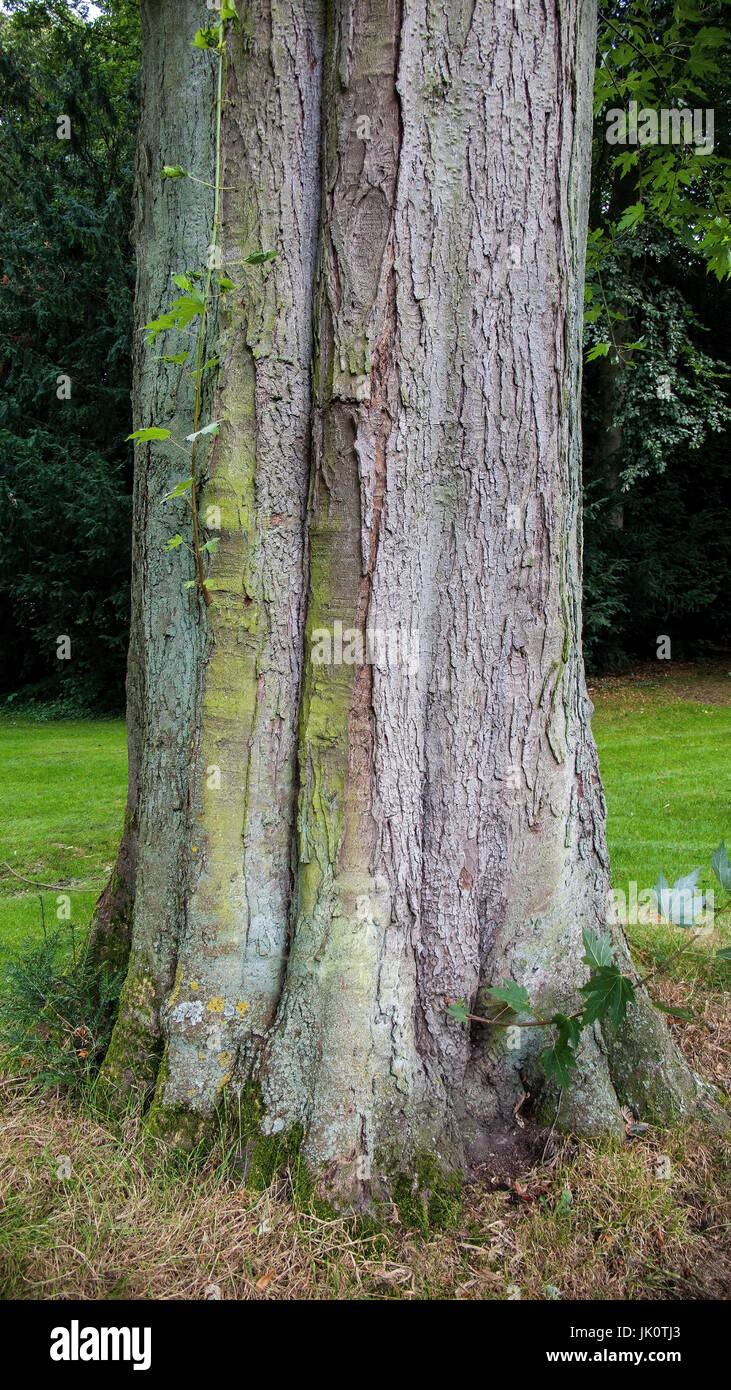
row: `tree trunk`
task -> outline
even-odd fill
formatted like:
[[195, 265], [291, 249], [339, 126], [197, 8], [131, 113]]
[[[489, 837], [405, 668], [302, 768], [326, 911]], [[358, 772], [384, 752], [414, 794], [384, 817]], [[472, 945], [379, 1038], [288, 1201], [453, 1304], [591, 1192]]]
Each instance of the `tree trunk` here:
[[[266, 1134], [300, 1129], [305, 1160], [349, 1198], [427, 1156], [446, 1169], [485, 1159], [516, 1143], [515, 1105], [553, 1122], [559, 1097], [540, 1077], [541, 1029], [505, 1031], [457, 1024], [445, 1011], [451, 997], [484, 1012], [486, 987], [507, 977], [523, 985], [542, 1012], [576, 1007], [584, 927], [603, 930], [609, 885], [604, 810], [580, 653], [580, 340], [595, 15], [588, 0], [513, 5], [504, 0], [352, 0], [239, 3], [240, 28], [229, 26], [222, 255], [278, 250], [217, 323], [221, 367], [211, 411], [225, 422], [210, 451], [199, 511], [220, 507], [220, 546], [210, 566], [208, 607], [163, 542], [182, 525], [180, 503], [162, 500], [183, 473], [172, 447], [138, 446], [130, 703], [133, 900], [130, 968], [103, 1078], [114, 1090], [155, 1085], [153, 1123], [188, 1142], [224, 1095], [259, 1095], [257, 1115]], [[146, 0], [138, 223], [138, 328], [170, 297], [170, 273], [205, 264], [211, 204], [200, 184], [159, 178], [163, 162], [211, 179], [215, 59], [189, 46], [201, 15], [193, 0]], [[666, 1118], [694, 1104], [698, 1089], [643, 992], [617, 1037], [596, 1027], [584, 1031], [577, 1080], [560, 1098], [560, 1123], [591, 1131], [621, 1130], [623, 1105]], [[138, 333], [134, 425], [166, 424], [179, 439], [190, 429], [190, 399]], [[367, 660], [351, 660], [368, 631]]]

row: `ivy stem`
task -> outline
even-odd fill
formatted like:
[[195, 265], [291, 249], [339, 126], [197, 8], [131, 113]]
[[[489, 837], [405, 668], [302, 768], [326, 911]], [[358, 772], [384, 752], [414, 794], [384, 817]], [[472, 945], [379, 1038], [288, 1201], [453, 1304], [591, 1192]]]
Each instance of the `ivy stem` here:
[[[224, 34], [225, 24], [223, 20], [219, 23], [219, 36], [220, 42], [216, 105], [214, 209], [203, 303], [198, 332], [196, 356], [193, 433], [198, 432], [202, 400], [202, 365], [206, 338], [209, 304], [219, 231], [221, 179], [221, 142], [222, 112], [226, 58]], [[200, 540], [198, 513], [196, 465], [198, 439], [194, 439], [191, 458], [191, 506], [193, 525], [193, 546], [200, 591], [207, 606], [212, 602], [205, 580]]]
[[[489, 1019], [467, 1013], [465, 1017], [466, 1021], [474, 1021], [486, 1026], [499, 1027], [506, 1027], [517, 1026], [521, 1028], [542, 1028], [555, 1026], [551, 1020], [539, 1018], [531, 1021], [516, 1024], [514, 1020], [502, 1020], [501, 1018]], [[583, 1009], [566, 1016], [571, 1019], [582, 1017]], [[448, 1007], [453, 1001], [446, 997], [445, 1001]]]

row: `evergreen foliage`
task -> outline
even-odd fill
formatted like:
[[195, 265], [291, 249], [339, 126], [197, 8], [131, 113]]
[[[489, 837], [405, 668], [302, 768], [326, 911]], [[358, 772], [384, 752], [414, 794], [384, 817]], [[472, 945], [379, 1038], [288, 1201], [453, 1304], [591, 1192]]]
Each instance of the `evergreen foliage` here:
[[[84, 22], [85, 6], [38, 0], [0, 16], [0, 83], [4, 92], [0, 137], [0, 612], [0, 688], [6, 697], [19, 691], [66, 708], [121, 707], [128, 616], [131, 450], [124, 437], [129, 433], [130, 353], [134, 276], [130, 232], [138, 92], [139, 13], [132, 0], [112, 0], [93, 23]], [[57, 637], [71, 637], [71, 660], [57, 659]], [[69, 117], [70, 139], [61, 138], [64, 116]]]

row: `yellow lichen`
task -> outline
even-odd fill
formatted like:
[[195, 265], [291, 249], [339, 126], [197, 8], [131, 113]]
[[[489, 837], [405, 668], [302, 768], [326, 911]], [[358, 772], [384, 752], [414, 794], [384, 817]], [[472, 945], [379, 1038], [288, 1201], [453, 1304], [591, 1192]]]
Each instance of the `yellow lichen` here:
[[179, 994], [182, 982], [182, 968], [179, 964], [176, 971], [175, 980], [173, 990], [168, 1000], [168, 1007], [172, 1007], [174, 1004]]

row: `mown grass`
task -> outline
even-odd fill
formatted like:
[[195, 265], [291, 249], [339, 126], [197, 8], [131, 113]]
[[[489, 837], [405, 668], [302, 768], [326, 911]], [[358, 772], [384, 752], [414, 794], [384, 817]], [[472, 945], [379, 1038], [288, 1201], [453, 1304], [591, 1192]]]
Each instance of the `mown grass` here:
[[[608, 831], [613, 887], [629, 895], [629, 882], [636, 883], [638, 895], [654, 886], [661, 871], [669, 883], [699, 867], [699, 889], [713, 889], [718, 911], [728, 900], [711, 871], [710, 856], [724, 838], [731, 849], [731, 676], [725, 666], [665, 668], [657, 662], [639, 674], [593, 682], [589, 689], [596, 708], [593, 721], [608, 809]], [[728, 965], [718, 960], [715, 947], [727, 942], [731, 913], [721, 916], [716, 934], [700, 939], [669, 968], [673, 980], [700, 981], [722, 990], [729, 987]], [[653, 967], [676, 951], [688, 934], [660, 923], [651, 912], [639, 913], [640, 921], [628, 925], [627, 932], [637, 956]]]
[[[212, 1152], [183, 1157], [163, 1151], [134, 1114], [112, 1123], [95, 1108], [93, 1082], [72, 1098], [8, 1073], [0, 1086], [0, 1298], [327, 1299], [723, 1299], [731, 1293], [729, 1159], [726, 1135], [703, 1128], [651, 1129], [623, 1143], [551, 1140], [540, 1162], [511, 1184], [471, 1183], [452, 1229], [417, 1231], [392, 1207], [379, 1230], [324, 1217], [286, 1168], [264, 1193], [247, 1181], [246, 1156], [222, 1141]], [[721, 669], [707, 672], [680, 670], [593, 683], [594, 723], [609, 808], [609, 835], [615, 887], [652, 887], [661, 868], [669, 880], [699, 864], [710, 887], [709, 855], [723, 837], [731, 841], [728, 808], [729, 678]], [[124, 797], [124, 737], [121, 723], [34, 725], [27, 720], [1, 721], [3, 858], [25, 876], [68, 885], [77, 924], [84, 926], [115, 850]], [[695, 1022], [669, 1024], [693, 1068], [728, 1091], [731, 1026], [728, 969], [715, 961], [719, 934], [701, 940], [652, 979], [652, 992], [667, 1004], [692, 1006]], [[0, 871], [0, 918], [4, 939], [19, 943], [41, 930], [37, 891]], [[635, 951], [653, 966], [678, 946], [681, 932], [648, 920], [628, 928]], [[55, 914], [55, 892], [45, 895], [47, 915]], [[65, 1178], [58, 1157], [67, 1155], [72, 1173]]]
[[[723, 666], [666, 668], [658, 662], [641, 675], [597, 680], [589, 686], [596, 707], [593, 722], [608, 806], [608, 834], [614, 887], [626, 890], [631, 879], [642, 889], [652, 888], [661, 869], [670, 882], [700, 864], [702, 888], [714, 887], [709, 856], [724, 836], [731, 843], [731, 677]], [[126, 739], [122, 720], [35, 722], [30, 718], [1, 716], [0, 721], [0, 859], [26, 878], [61, 886], [71, 896], [74, 925], [84, 928], [115, 856], [123, 816], [126, 781]], [[0, 942], [19, 945], [41, 930], [41, 899], [48, 924], [56, 922], [56, 891], [35, 889], [0, 867]]]
[[697, 866], [702, 866], [700, 886], [713, 887], [709, 856], [724, 837], [731, 840], [731, 676], [717, 676], [713, 682], [707, 676], [699, 692], [713, 698], [687, 699], [687, 684], [683, 677], [629, 684], [624, 681], [603, 682], [591, 687], [596, 710], [593, 720], [608, 808], [608, 833], [614, 887], [624, 889], [632, 878], [643, 888], [652, 888], [661, 869], [669, 881]]
[[[122, 824], [126, 789], [127, 750], [124, 723], [118, 720], [37, 722], [27, 717], [0, 717], [0, 860], [11, 868], [0, 867], [0, 946], [19, 947], [41, 932], [43, 919], [49, 929], [57, 926], [57, 896], [60, 891], [71, 898], [71, 922], [81, 931], [87, 926], [97, 898], [113, 865]], [[38, 889], [14, 875], [53, 887]]]

